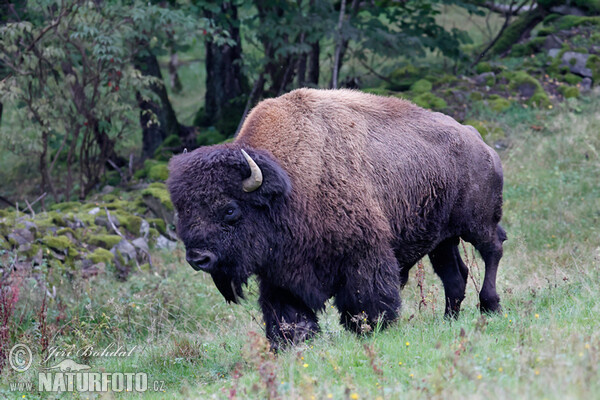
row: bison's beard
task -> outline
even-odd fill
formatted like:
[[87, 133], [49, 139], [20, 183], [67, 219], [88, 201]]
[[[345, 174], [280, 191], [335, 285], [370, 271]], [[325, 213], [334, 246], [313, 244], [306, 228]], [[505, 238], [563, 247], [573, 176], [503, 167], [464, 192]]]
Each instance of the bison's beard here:
[[242, 280], [236, 277], [233, 277], [226, 273], [219, 271], [212, 273], [210, 273], [217, 288], [224, 297], [227, 302], [238, 303], [238, 299], [243, 299], [244, 297], [242, 287], [246, 280]]

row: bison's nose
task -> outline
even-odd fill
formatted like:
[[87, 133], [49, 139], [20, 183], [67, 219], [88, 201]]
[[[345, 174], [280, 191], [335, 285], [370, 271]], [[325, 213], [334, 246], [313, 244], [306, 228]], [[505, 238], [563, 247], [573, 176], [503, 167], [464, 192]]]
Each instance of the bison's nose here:
[[186, 258], [188, 262], [196, 271], [201, 270], [207, 272], [211, 272], [217, 260], [217, 258], [215, 254], [209, 251], [206, 251], [194, 249], [188, 249], [186, 253]]

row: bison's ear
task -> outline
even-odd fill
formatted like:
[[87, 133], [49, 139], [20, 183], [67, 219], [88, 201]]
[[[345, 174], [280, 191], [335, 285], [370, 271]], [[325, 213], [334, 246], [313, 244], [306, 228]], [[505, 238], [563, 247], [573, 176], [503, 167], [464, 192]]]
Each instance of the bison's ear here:
[[[247, 197], [260, 205], [267, 205], [277, 198], [288, 195], [291, 190], [291, 183], [288, 175], [270, 155], [265, 152], [257, 150], [245, 150], [251, 159], [258, 167], [262, 176], [262, 182], [258, 188], [246, 194]], [[252, 171], [249, 162], [245, 162], [243, 175], [245, 180], [252, 176]], [[239, 188], [242, 190], [243, 185]]]

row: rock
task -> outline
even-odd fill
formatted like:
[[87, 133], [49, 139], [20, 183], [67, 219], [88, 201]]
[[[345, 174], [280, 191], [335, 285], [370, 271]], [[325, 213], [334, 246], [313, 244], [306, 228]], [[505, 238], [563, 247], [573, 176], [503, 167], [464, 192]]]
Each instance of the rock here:
[[[105, 227], [109, 232], [112, 231], [112, 227], [108, 220], [108, 218], [104, 216], [99, 216], [95, 218], [94, 223], [97, 225]], [[119, 227], [121, 225], [120, 224], [117, 218], [111, 217], [111, 220], [115, 226], [115, 227]]]
[[581, 82], [581, 88], [583, 92], [587, 92], [591, 90], [592, 86], [592, 79], [588, 78], [590, 77], [585, 77]]
[[149, 247], [147, 241], [143, 238], [140, 237], [135, 239], [131, 242], [134, 246], [138, 248], [147, 254], [149, 254]]
[[103, 194], [109, 194], [113, 192], [115, 188], [114, 187], [110, 185], [107, 185], [103, 187], [100, 193]]
[[34, 237], [33, 235], [29, 230], [25, 229], [19, 229], [21, 228], [13, 230], [14, 231], [8, 235], [9, 242], [12, 239], [19, 246], [30, 243], [34, 241]]
[[84, 222], [75, 216], [73, 217], [73, 221], [67, 221], [67, 223], [68, 227], [74, 230], [76, 230], [84, 227], [85, 226]]
[[489, 87], [488, 82], [491, 80], [495, 80], [495, 76], [494, 72], [485, 72], [474, 77], [475, 83], [478, 85], [488, 85]]
[[95, 215], [99, 213], [100, 212], [100, 208], [99, 207], [95, 207], [91, 209], [88, 213], [90, 215]]
[[115, 255], [119, 252], [125, 260], [126, 262], [135, 258], [136, 260], [137, 254], [135, 247], [130, 243], [126, 240], [122, 239], [118, 244], [113, 247], [110, 251]]
[[560, 53], [561, 49], [557, 48], [553, 48], [548, 50], [548, 56], [554, 58]]
[[[552, 34], [551, 34], [546, 37], [546, 38], [542, 47], [543, 49], [548, 50], [556, 50], [560, 51], [561, 45], [562, 47], [562, 42], [556, 35]], [[555, 57], [557, 55], [555, 55], [551, 57]]]
[[550, 11], [553, 13], [564, 15], [586, 16], [586, 13], [582, 10], [576, 7], [567, 5], [557, 5], [559, 6], [555, 6], [551, 7]]
[[142, 219], [142, 221], [140, 227], [140, 235], [145, 239], [146, 239], [149, 233], [150, 225], [146, 220]]
[[517, 89], [520, 95], [521, 96], [525, 98], [531, 98], [535, 92], [537, 88], [533, 83], [529, 82], [524, 82], [517, 87]]
[[585, 77], [592, 77], [592, 70], [586, 67], [587, 61], [590, 55], [588, 54], [567, 51], [562, 56], [562, 61], [561, 66], [565, 66], [569, 67], [570, 71], [575, 74]]
[[165, 237], [161, 235], [160, 234], [156, 241], [155, 247], [159, 249], [162, 249], [173, 250], [176, 248], [177, 242], [173, 241], [171, 241]]

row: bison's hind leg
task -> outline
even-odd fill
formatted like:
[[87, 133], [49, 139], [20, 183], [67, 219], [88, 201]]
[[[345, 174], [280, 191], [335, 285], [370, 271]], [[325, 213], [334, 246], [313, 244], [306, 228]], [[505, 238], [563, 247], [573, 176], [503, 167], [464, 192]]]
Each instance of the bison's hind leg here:
[[430, 260], [436, 273], [442, 281], [444, 288], [446, 301], [445, 312], [445, 317], [457, 317], [460, 311], [461, 304], [465, 296], [465, 292], [468, 275], [468, 268], [461, 259], [458, 247], [459, 240], [458, 236], [441, 242], [429, 255]]
[[485, 264], [485, 273], [484, 280], [480, 294], [480, 306], [481, 312], [485, 313], [496, 312], [500, 311], [500, 300], [496, 288], [496, 278], [499, 262], [503, 254], [503, 242], [507, 239], [506, 232], [498, 223], [487, 235], [470, 235], [471, 237], [465, 237], [465, 239], [474, 245], [481, 255]]
[[261, 281], [259, 303], [262, 309], [266, 330], [266, 335], [270, 342], [272, 350], [276, 351], [281, 347], [290, 344], [297, 344], [312, 337], [315, 333], [319, 332], [319, 327], [317, 317], [314, 311], [307, 306], [303, 301], [295, 296], [287, 290], [273, 286], [265, 281]]

